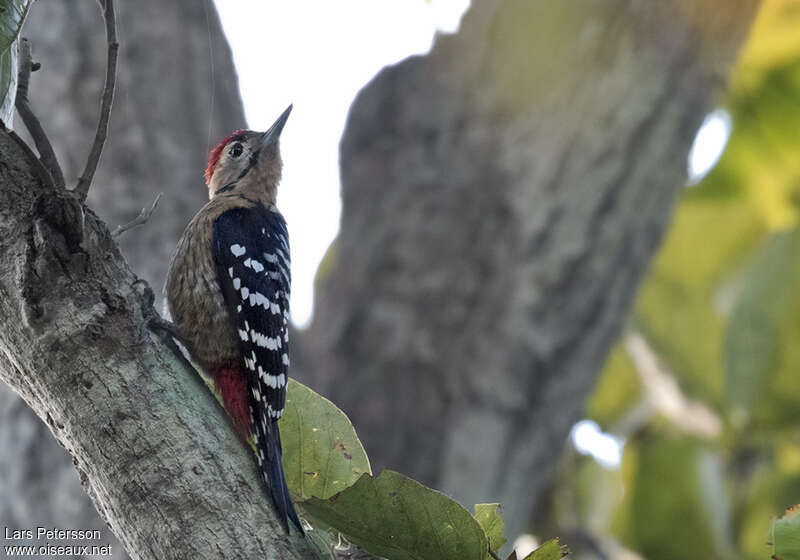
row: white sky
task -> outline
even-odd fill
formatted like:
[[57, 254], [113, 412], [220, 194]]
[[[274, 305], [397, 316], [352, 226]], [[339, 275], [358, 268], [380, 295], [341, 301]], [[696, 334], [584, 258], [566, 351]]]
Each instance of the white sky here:
[[429, 50], [436, 30], [454, 32], [470, 0], [342, 0], [332, 1], [286, 0], [215, 0], [223, 26], [232, 49], [249, 128], [264, 131], [291, 102], [295, 106], [282, 135], [283, 179], [277, 202], [288, 222], [292, 255], [292, 319], [300, 327], [310, 320], [313, 305], [312, 286], [317, 266], [338, 230], [340, 210], [338, 148], [348, 109], [357, 92], [384, 66]]
[[602, 465], [607, 468], [618, 468], [621, 462], [623, 448], [625, 443], [623, 439], [603, 432], [598, 424], [591, 420], [580, 420], [572, 429], [570, 436], [575, 447], [580, 453], [590, 455]]
[[688, 163], [689, 186], [697, 185], [702, 179], [714, 166], [719, 160], [723, 153], [732, 130], [732, 120], [730, 115], [726, 110], [719, 108], [708, 114], [696, 136], [689, 154]]

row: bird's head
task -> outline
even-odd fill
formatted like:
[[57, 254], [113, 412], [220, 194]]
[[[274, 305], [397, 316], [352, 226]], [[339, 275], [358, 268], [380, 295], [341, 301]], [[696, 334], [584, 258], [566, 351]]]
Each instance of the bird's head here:
[[292, 109], [291, 104], [265, 133], [239, 129], [227, 137], [211, 151], [205, 176], [210, 198], [230, 193], [241, 193], [274, 204], [277, 191], [277, 186], [281, 178], [282, 164], [279, 143], [280, 135]]

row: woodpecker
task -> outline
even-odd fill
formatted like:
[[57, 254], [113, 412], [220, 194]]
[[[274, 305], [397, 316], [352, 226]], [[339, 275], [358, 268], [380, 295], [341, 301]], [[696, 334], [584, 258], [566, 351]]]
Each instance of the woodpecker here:
[[291, 104], [265, 133], [246, 130], [236, 130], [211, 151], [205, 175], [210, 200], [194, 217], [186, 228], [172, 258], [165, 287], [166, 305], [178, 332], [194, 358], [211, 376], [239, 438], [246, 444], [251, 435], [255, 445], [257, 462], [282, 523], [288, 532], [288, 519], [303, 533], [299, 519], [290, 498], [281, 463], [282, 452], [278, 424], [283, 413], [287, 390], [290, 278], [290, 254], [286, 222], [276, 206], [276, 196], [282, 170], [279, 143], [280, 135], [292, 108]]

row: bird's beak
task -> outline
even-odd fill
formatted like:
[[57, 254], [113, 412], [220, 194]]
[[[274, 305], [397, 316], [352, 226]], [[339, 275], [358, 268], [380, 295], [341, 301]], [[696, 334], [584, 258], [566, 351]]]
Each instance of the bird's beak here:
[[278, 140], [292, 110], [293, 105], [290, 104], [287, 109], [283, 112], [268, 130], [262, 135], [261, 144], [261, 149], [265, 148], [274, 142]]

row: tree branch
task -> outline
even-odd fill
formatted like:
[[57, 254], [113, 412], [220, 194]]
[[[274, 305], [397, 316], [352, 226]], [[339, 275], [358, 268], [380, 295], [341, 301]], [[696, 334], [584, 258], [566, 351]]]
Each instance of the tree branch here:
[[117, 237], [129, 230], [144, 224], [148, 221], [154, 212], [161, 198], [163, 193], [158, 193], [152, 204], [149, 208], [142, 208], [142, 209], [138, 216], [126, 224], [120, 225], [112, 232], [112, 237]]
[[145, 285], [128, 268], [106, 227], [72, 195], [56, 189], [37, 172], [35, 157], [4, 130], [0, 134], [0, 220], [4, 235], [0, 236], [0, 341], [0, 378], [21, 395], [72, 456], [92, 501], [133, 558], [145, 559], [222, 558], [314, 558], [309, 542], [295, 533], [287, 536], [273, 511], [248, 450], [239, 443], [214, 398], [194, 372], [190, 371], [146, 325], [154, 313]]
[[64, 176], [54, 151], [47, 135], [39, 120], [31, 109], [28, 97], [30, 75], [33, 68], [30, 45], [26, 37], [20, 41], [19, 54], [18, 86], [15, 106], [34, 142], [40, 155], [40, 160], [51, 176], [57, 188], [65, 188]]
[[117, 60], [119, 45], [116, 34], [116, 24], [113, 0], [100, 0], [103, 8], [106, 29], [107, 47], [107, 64], [104, 88], [101, 100], [101, 108], [100, 115], [93, 145], [89, 154], [85, 168], [74, 190], [81, 202], [85, 201], [87, 195], [102, 153], [107, 134], [115, 87]]
[[624, 347], [638, 374], [648, 401], [654, 409], [663, 415], [681, 432], [705, 439], [716, 439], [722, 431], [722, 420], [711, 409], [701, 402], [687, 397], [681, 390], [675, 377], [661, 362], [642, 334], [631, 330], [623, 336]]

